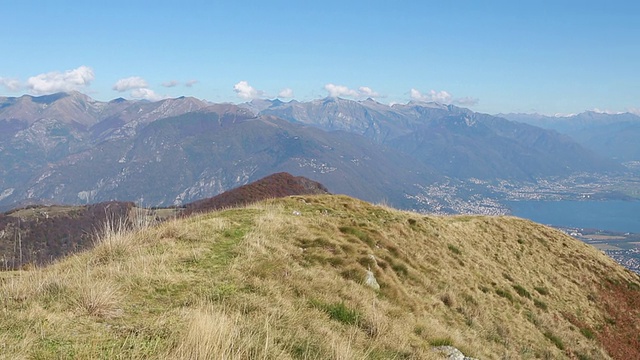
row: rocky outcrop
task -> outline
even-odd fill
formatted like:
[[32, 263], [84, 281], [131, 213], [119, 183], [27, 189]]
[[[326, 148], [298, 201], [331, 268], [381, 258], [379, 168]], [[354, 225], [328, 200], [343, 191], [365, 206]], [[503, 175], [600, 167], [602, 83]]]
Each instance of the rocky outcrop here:
[[477, 359], [465, 356], [461, 351], [456, 348], [452, 346], [437, 346], [439, 347], [434, 347], [434, 351], [435, 351], [445, 356], [447, 360], [479, 360]]

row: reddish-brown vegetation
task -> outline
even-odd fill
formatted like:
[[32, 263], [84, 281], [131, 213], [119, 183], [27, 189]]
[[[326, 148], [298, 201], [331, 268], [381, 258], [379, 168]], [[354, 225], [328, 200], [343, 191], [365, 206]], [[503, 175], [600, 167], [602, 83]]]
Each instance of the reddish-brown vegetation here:
[[[43, 265], [67, 255], [90, 248], [93, 244], [97, 230], [101, 228], [103, 223], [108, 220], [127, 219], [134, 204], [130, 202], [107, 202], [87, 206], [65, 207], [51, 207], [31, 206], [0, 214], [0, 270], [17, 269], [28, 264]], [[226, 192], [215, 197], [201, 200], [187, 205], [183, 215], [243, 205], [266, 199], [293, 195], [316, 194], [328, 194], [328, 190], [321, 184], [303, 177], [295, 177], [287, 173], [277, 173], [257, 181]]]
[[606, 322], [597, 332], [597, 337], [612, 358], [617, 359], [640, 359], [640, 324], [638, 320], [640, 317], [640, 284], [635, 282], [623, 283], [615, 281], [604, 283], [598, 296], [597, 302], [603, 309], [607, 317]]
[[184, 214], [189, 214], [245, 205], [251, 203], [271, 198], [275, 198], [296, 195], [321, 194], [329, 194], [328, 190], [321, 184], [303, 177], [295, 177], [290, 174], [285, 172], [281, 172], [266, 177], [249, 184], [230, 190], [214, 197], [197, 201], [187, 205]]
[[69, 254], [89, 248], [93, 243], [97, 231], [107, 219], [126, 219], [134, 204], [130, 202], [106, 202], [80, 207], [57, 207], [55, 214], [50, 211], [51, 207], [30, 207], [11, 211], [0, 215], [0, 265], [3, 270], [16, 269], [28, 264], [42, 265]]

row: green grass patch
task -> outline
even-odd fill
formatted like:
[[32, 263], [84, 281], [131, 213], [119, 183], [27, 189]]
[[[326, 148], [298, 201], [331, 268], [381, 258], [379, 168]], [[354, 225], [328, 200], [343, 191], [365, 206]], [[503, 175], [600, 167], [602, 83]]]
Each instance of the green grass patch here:
[[560, 350], [564, 350], [566, 348], [565, 347], [561, 339], [560, 338], [549, 331], [545, 331], [544, 336], [548, 339]]
[[423, 326], [421, 325], [417, 325], [414, 329], [413, 331], [415, 335], [421, 336], [425, 334], [427, 329]]
[[534, 299], [534, 305], [538, 308], [546, 311], [548, 309], [548, 305], [544, 302], [540, 300], [536, 299]]
[[535, 290], [541, 295], [549, 295], [549, 290], [545, 287], [534, 287]]
[[453, 346], [453, 342], [451, 338], [436, 338], [429, 341], [429, 344], [434, 347], [443, 346]]
[[208, 300], [215, 302], [219, 302], [229, 298], [236, 294], [239, 291], [235, 284], [231, 283], [222, 283], [212, 289], [208, 296]]
[[521, 296], [527, 298], [531, 299], [531, 295], [525, 288], [520, 285], [516, 284], [517, 285], [513, 285], [514, 290]]
[[397, 275], [398, 275], [402, 277], [407, 277], [409, 272], [408, 268], [405, 264], [401, 263], [393, 263], [391, 266], [391, 267]]
[[367, 358], [373, 360], [377, 360], [400, 359], [410, 359], [412, 358], [411, 354], [401, 351], [389, 349], [383, 349], [373, 348], [368, 354]]
[[580, 331], [583, 336], [588, 339], [593, 339], [595, 338], [595, 334], [591, 329], [587, 328], [581, 328]]
[[457, 247], [451, 244], [448, 244], [448, 249], [453, 253], [457, 255], [461, 255], [462, 253], [462, 251]]
[[533, 325], [538, 326], [539, 324], [539, 322], [535, 315], [532, 311], [527, 310], [527, 311], [524, 312], [524, 314], [528, 321], [532, 323]]
[[507, 290], [500, 289], [496, 289], [495, 291], [497, 295], [498, 295], [509, 300], [510, 302], [514, 302], [514, 299], [512, 294]]
[[323, 356], [322, 347], [317, 343], [308, 339], [303, 340], [294, 342], [291, 346], [290, 351], [289, 351], [293, 358], [298, 359], [321, 359]]
[[346, 325], [359, 325], [362, 316], [359, 311], [350, 308], [346, 306], [345, 302], [333, 303], [325, 303], [321, 301], [317, 300], [310, 300], [311, 306], [324, 312], [328, 314], [331, 319], [342, 323]]
[[40, 339], [36, 345], [35, 354], [33, 354], [34, 358], [51, 358], [70, 359], [76, 356], [74, 347], [74, 343], [69, 340], [54, 338], [47, 337]]
[[375, 247], [375, 241], [365, 232], [355, 227], [349, 226], [343, 226], [338, 229], [344, 234], [348, 234], [354, 236], [365, 243], [371, 247]]

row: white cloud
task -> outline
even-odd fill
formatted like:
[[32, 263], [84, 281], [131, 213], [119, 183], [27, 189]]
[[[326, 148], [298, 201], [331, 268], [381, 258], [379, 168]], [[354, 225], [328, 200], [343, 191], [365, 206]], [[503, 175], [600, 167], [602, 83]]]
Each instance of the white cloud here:
[[423, 94], [419, 91], [413, 88], [412, 88], [410, 92], [411, 98], [418, 101], [427, 102], [435, 102], [445, 104], [450, 104], [453, 98], [451, 94], [446, 91], [440, 91], [436, 92], [435, 90], [430, 90], [428, 94]]
[[370, 87], [361, 86], [358, 90], [361, 96], [364, 97], [371, 98], [375, 98], [380, 96], [377, 92], [373, 91]]
[[22, 85], [19, 80], [13, 79], [4, 78], [0, 77], [0, 85], [6, 89], [7, 91], [11, 91], [12, 92], [20, 90], [22, 87]]
[[477, 98], [465, 97], [464, 98], [454, 99], [453, 103], [457, 105], [466, 106], [472, 106], [477, 105], [479, 101]]
[[572, 117], [578, 114], [574, 113], [555, 113], [553, 116], [557, 118], [565, 118]]
[[166, 97], [156, 94], [153, 90], [146, 88], [138, 88], [131, 91], [131, 95], [133, 98], [150, 100], [151, 101], [157, 101], [162, 99]]
[[142, 78], [137, 76], [131, 76], [133, 77], [124, 78], [119, 80], [113, 85], [112, 89], [119, 92], [124, 92], [130, 90], [139, 89], [148, 87], [148, 83]]
[[410, 95], [412, 99], [417, 101], [424, 102], [434, 102], [442, 104], [454, 104], [464, 106], [472, 106], [477, 104], [479, 100], [475, 98], [468, 97], [460, 98], [454, 98], [452, 94], [444, 90], [439, 91], [431, 90], [425, 94], [421, 93], [419, 90], [412, 88], [410, 91]]
[[278, 97], [281, 98], [292, 98], [294, 97], [294, 93], [292, 89], [290, 88], [287, 88], [283, 89], [278, 93]]
[[[169, 81], [163, 82], [161, 85], [164, 87], [170, 88], [175, 87], [181, 84], [181, 82], [176, 80], [171, 80]], [[198, 80], [192, 79], [194, 80], [189, 80], [185, 82], [184, 81], [184, 86], [187, 87], [191, 87], [199, 82]]]
[[174, 87], [180, 84], [179, 83], [179, 82], [175, 80], [171, 80], [171, 81], [164, 82], [161, 84], [163, 87], [167, 87], [169, 88]]
[[[119, 92], [125, 92], [130, 90], [130, 96], [135, 99], [143, 99], [151, 101], [156, 101], [161, 100], [167, 97], [156, 93], [154, 90], [149, 89], [147, 81], [138, 76], [131, 76], [133, 77], [124, 78], [119, 80], [113, 85], [112, 89]], [[162, 83], [162, 86], [169, 87], [177, 86], [179, 82], [172, 80], [168, 82]]]
[[624, 112], [619, 111], [615, 111], [607, 109], [601, 110], [603, 109], [595, 108], [592, 111], [596, 113], [603, 114], [613, 115], [618, 114], [623, 114]]
[[341, 85], [337, 85], [329, 83], [324, 86], [324, 89], [328, 92], [328, 97], [349, 97], [356, 98], [379, 97], [380, 95], [369, 87], [363, 86], [359, 87], [358, 90], [351, 89], [345, 86]]
[[62, 72], [56, 71], [37, 75], [29, 78], [26, 85], [34, 94], [45, 94], [66, 91], [76, 90], [83, 87], [89, 86], [90, 84], [95, 78], [94, 72], [90, 67], [84, 66], [77, 67], [79, 68]]
[[264, 92], [256, 89], [250, 85], [247, 81], [241, 81], [234, 85], [234, 90], [239, 98], [246, 100], [250, 100], [258, 98], [264, 96]]
[[628, 112], [633, 114], [638, 115], [640, 116], [640, 108], [637, 108], [633, 107], [628, 109]]
[[324, 86], [324, 89], [329, 92], [328, 96], [331, 97], [338, 97], [342, 96], [349, 97], [358, 97], [359, 93], [355, 90], [349, 88], [345, 86], [332, 84], [333, 83], [329, 83]]

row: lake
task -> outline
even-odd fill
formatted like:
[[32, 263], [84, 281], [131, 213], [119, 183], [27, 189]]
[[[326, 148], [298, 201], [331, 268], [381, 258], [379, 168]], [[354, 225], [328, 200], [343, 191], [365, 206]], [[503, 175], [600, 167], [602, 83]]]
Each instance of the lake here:
[[535, 221], [541, 224], [581, 228], [591, 228], [614, 231], [640, 233], [640, 201], [511, 201], [505, 203], [511, 210], [513, 215]]

